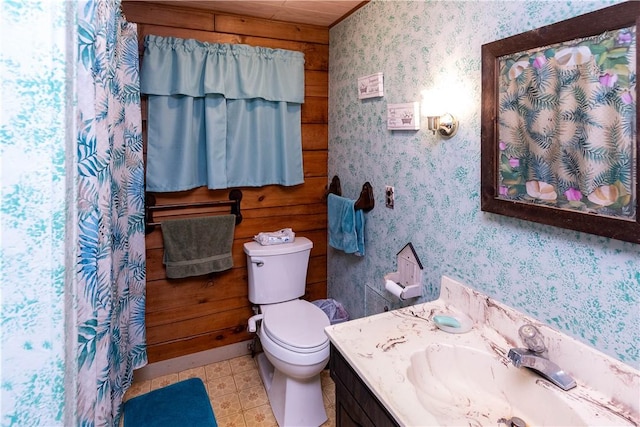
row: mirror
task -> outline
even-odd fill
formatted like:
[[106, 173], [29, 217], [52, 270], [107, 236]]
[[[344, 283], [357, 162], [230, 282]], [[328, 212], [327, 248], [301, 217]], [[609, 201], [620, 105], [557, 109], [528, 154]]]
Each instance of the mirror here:
[[636, 75], [638, 60], [636, 53], [636, 30], [640, 13], [640, 3], [631, 1], [596, 11], [482, 46], [481, 210], [640, 244], [640, 225], [638, 213], [638, 194], [639, 144], [637, 138], [638, 121]]

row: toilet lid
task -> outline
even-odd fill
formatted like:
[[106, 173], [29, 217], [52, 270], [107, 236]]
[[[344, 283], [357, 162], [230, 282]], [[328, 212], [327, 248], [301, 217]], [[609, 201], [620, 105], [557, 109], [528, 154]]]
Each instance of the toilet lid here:
[[327, 315], [318, 307], [304, 300], [292, 300], [284, 303], [273, 305], [263, 312], [262, 327], [266, 334], [274, 341], [284, 347], [296, 352], [308, 353], [318, 351], [328, 345], [328, 338], [323, 329], [331, 324]]

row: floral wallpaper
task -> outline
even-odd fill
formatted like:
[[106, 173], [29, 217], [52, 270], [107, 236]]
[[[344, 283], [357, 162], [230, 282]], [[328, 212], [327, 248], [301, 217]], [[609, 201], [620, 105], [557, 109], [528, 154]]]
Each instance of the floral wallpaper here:
[[65, 285], [66, 145], [65, 85], [67, 73], [65, 58], [66, 18], [64, 4], [57, 2], [18, 2], [2, 0], [0, 4], [0, 39], [12, 41], [2, 43], [0, 54], [1, 95], [0, 124], [0, 266], [1, 300], [0, 323], [1, 333], [0, 350], [1, 410], [0, 425], [5, 426], [49, 426], [64, 425], [65, 378], [64, 289]]
[[[329, 296], [341, 302], [354, 318], [437, 298], [441, 277], [446, 274], [626, 363], [640, 368], [640, 245], [609, 239], [480, 211], [480, 149], [481, 45], [615, 4], [617, 1], [373, 1], [330, 29], [329, 116], [329, 176], [340, 176], [343, 196], [356, 198], [364, 182], [373, 184], [377, 207], [366, 215], [366, 256], [358, 257], [328, 248]], [[439, 103], [460, 119], [460, 130], [448, 141], [431, 134], [423, 123], [419, 131], [388, 131], [386, 124], [387, 104], [421, 101], [422, 92], [445, 91]], [[423, 297], [402, 303], [384, 289], [383, 275], [397, 270], [396, 253], [411, 241], [423, 265]], [[358, 100], [357, 78], [380, 72], [384, 74], [384, 97]], [[384, 207], [385, 185], [395, 186], [395, 208]]]

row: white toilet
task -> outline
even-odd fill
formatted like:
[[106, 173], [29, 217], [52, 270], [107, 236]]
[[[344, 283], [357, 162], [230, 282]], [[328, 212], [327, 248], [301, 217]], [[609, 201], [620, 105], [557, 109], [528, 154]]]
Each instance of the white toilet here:
[[249, 291], [249, 301], [259, 306], [259, 313], [249, 319], [249, 332], [257, 332], [264, 352], [257, 356], [259, 372], [265, 386], [271, 407], [279, 426], [318, 427], [328, 419], [324, 408], [320, 377], [320, 373], [329, 361], [329, 340], [323, 329], [331, 324], [326, 314], [318, 307], [307, 301], [298, 299], [304, 295], [309, 257], [313, 243], [305, 237], [296, 237], [293, 243], [263, 246], [256, 242], [244, 243], [244, 250], [247, 256]]

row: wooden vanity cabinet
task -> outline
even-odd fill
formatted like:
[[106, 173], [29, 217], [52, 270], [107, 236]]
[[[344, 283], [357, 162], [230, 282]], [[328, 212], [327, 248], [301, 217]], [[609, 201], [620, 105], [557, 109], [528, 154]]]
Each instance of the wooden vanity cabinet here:
[[398, 424], [370, 390], [336, 348], [331, 343], [330, 352], [330, 374], [335, 384], [336, 398], [335, 402], [337, 427], [375, 427], [400, 426]]

